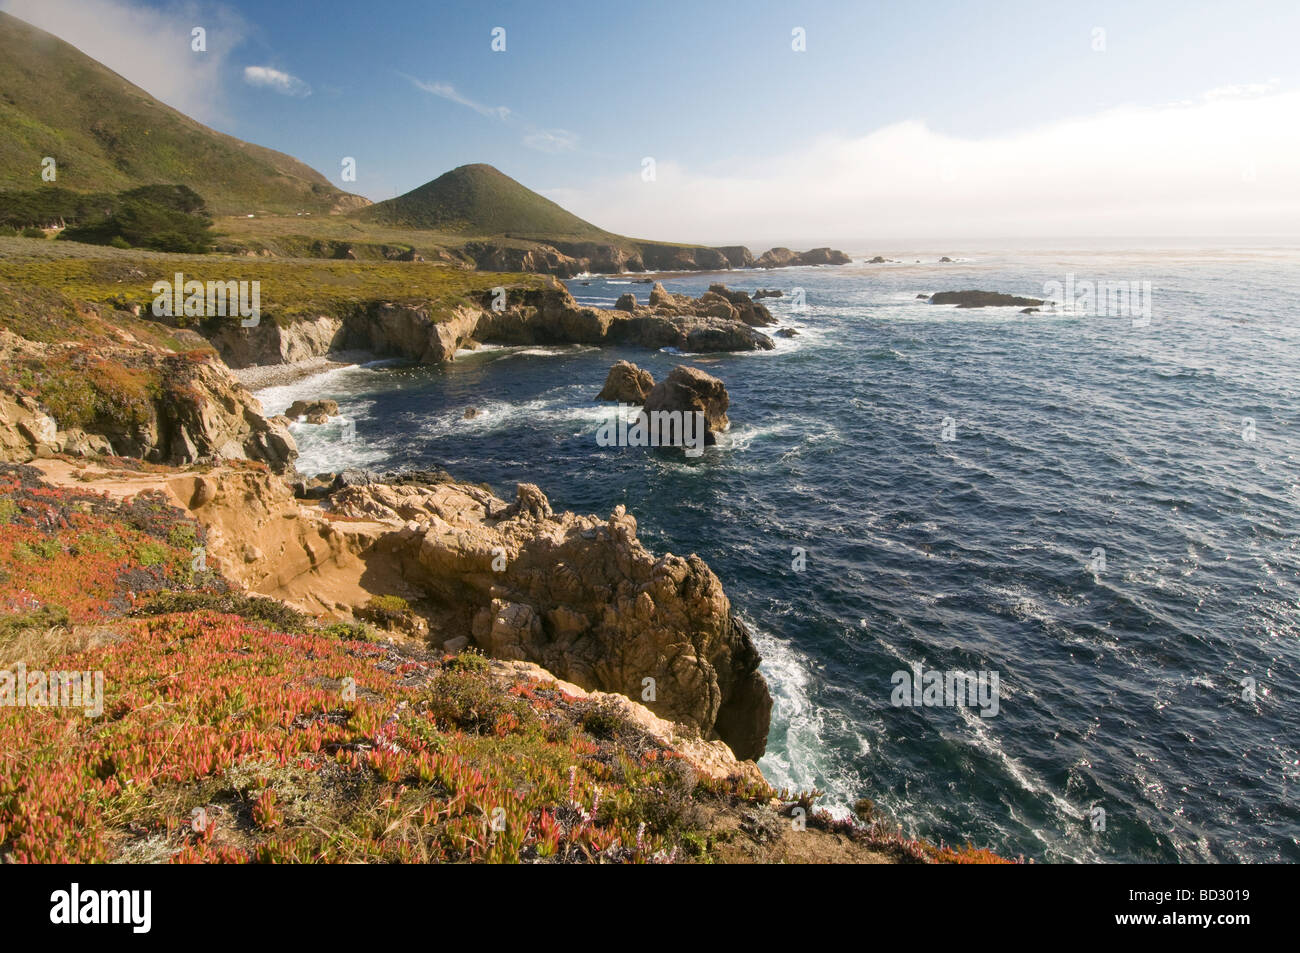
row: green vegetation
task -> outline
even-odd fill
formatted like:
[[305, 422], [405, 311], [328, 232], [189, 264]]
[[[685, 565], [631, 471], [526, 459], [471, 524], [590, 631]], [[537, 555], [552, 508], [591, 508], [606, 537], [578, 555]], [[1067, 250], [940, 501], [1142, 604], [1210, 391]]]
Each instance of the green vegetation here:
[[152, 367], [131, 367], [96, 355], [89, 350], [81, 349], [71, 353], [66, 360], [49, 361], [33, 357], [21, 358], [0, 370], [0, 384], [10, 391], [28, 394], [40, 400], [63, 429], [86, 428], [97, 422], [107, 423], [115, 429], [124, 432], [151, 423], [155, 414], [154, 404], [163, 393], [164, 383], [157, 369]]
[[107, 193], [84, 193], [57, 186], [50, 186], [29, 190], [15, 190], [0, 192], [0, 223], [15, 229], [22, 229], [25, 236], [31, 225], [37, 228], [56, 227], [86, 220], [106, 214], [114, 201], [114, 195]]
[[488, 165], [471, 165], [458, 168], [402, 196], [340, 216], [289, 216], [227, 217], [218, 221], [220, 251], [287, 257], [346, 258], [379, 261], [415, 254], [471, 268], [487, 249], [538, 250], [544, 245], [576, 257], [590, 256], [593, 246], [618, 249], [631, 258], [641, 257], [650, 267], [669, 267], [680, 251], [695, 252], [702, 247], [693, 244], [643, 241], [611, 233], [579, 218]]
[[405, 628], [413, 622], [414, 616], [411, 606], [404, 598], [394, 595], [379, 595], [371, 598], [363, 609], [359, 610], [357, 614], [363, 618], [385, 628]]
[[329, 211], [337, 206], [350, 207], [360, 201], [336, 189], [325, 177], [292, 157], [221, 134], [177, 112], [63, 41], [8, 14], [0, 13], [0, 162], [0, 189], [29, 189], [40, 186], [43, 158], [56, 159], [57, 185], [85, 193], [113, 192], [154, 183], [182, 183], [196, 188], [218, 213]]
[[[140, 250], [126, 252], [65, 242], [38, 244], [0, 237], [0, 294], [9, 285], [22, 297], [33, 298], [31, 309], [21, 308], [14, 317], [0, 311], [0, 324], [34, 340], [50, 340], [43, 311], [63, 312], [66, 331], [53, 340], [87, 340], [72, 330], [90, 324], [73, 307], [74, 301], [108, 306], [120, 312], [136, 307], [147, 317], [155, 297], [152, 287], [157, 280], [171, 282], [176, 271], [198, 281], [259, 280], [262, 319], [284, 324], [321, 315], [345, 316], [376, 301], [440, 307], [463, 304], [494, 287], [543, 287], [548, 280], [545, 276], [464, 271], [428, 262], [375, 262], [324, 260], [262, 260], [243, 257], [171, 255]], [[131, 326], [153, 325], [152, 336], [171, 332], [155, 322], [137, 321]], [[177, 341], [172, 349], [184, 351], [197, 345]], [[112, 318], [117, 323], [128, 320], [119, 313]], [[62, 296], [44, 290], [59, 287]]]
[[353, 216], [362, 221], [478, 236], [506, 235], [517, 238], [560, 239], [609, 242], [618, 238], [581, 219], [488, 165], [475, 164], [458, 167], [406, 194], [362, 209]]
[[0, 615], [0, 646], [6, 645], [25, 632], [43, 632], [56, 628], [65, 627], [69, 624], [70, 618], [68, 610], [62, 606], [50, 604], [30, 612]]
[[[151, 185], [119, 193], [103, 211], [67, 228], [59, 235], [59, 239], [92, 244], [108, 244], [120, 248], [140, 247], [158, 251], [202, 254], [210, 250], [215, 238], [212, 229], [212, 221], [203, 198], [185, 185]], [[0, 207], [5, 197], [0, 194]]]

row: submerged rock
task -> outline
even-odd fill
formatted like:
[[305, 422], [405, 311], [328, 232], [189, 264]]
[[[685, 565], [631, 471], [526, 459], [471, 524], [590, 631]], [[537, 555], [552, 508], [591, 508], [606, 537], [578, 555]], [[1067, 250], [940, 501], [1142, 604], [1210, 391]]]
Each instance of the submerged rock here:
[[1020, 307], [1031, 306], [1039, 306], [1045, 303], [1042, 299], [1023, 297], [1002, 293], [974, 290], [941, 292], [931, 295], [930, 304], [953, 304], [960, 308], [970, 308], [1008, 306]]

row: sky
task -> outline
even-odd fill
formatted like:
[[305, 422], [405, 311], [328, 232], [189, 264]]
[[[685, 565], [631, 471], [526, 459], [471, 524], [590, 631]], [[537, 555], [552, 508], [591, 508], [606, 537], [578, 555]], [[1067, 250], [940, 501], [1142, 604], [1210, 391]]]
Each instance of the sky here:
[[[854, 246], [875, 240], [1143, 236], [1300, 236], [1300, 4], [1294, 0], [1071, 2], [768, 2], [764, 0], [447, 3], [424, 0], [224, 0], [0, 0], [0, 8], [63, 38], [170, 105], [223, 132], [295, 155], [345, 189], [378, 201], [409, 190], [462, 163], [487, 162], [601, 227], [638, 237], [687, 242]], [[355, 158], [356, 182], [341, 180], [344, 156]], [[192, 50], [194, 27], [204, 28], [206, 50]]]

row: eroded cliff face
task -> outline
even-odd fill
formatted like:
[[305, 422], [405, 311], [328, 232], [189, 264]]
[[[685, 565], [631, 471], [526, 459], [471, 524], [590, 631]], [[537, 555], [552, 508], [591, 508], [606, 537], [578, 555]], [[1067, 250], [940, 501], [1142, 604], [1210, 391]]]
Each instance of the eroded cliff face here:
[[548, 240], [542, 243], [506, 246], [488, 242], [470, 242], [458, 249], [458, 253], [473, 261], [476, 269], [492, 271], [534, 272], [568, 278], [583, 274], [614, 274], [638, 272], [713, 271], [757, 267], [770, 269], [805, 265], [846, 264], [852, 259], [843, 252], [826, 247], [800, 252], [781, 247], [771, 249], [756, 257], [745, 245], [714, 247], [638, 242], [623, 245], [595, 242], [568, 242], [561, 240]]
[[760, 757], [765, 747], [771, 702], [750, 635], [735, 617], [719, 580], [699, 557], [655, 556], [638, 541], [636, 520], [619, 505], [608, 519], [553, 512], [539, 488], [522, 483], [511, 506], [479, 488], [454, 483], [431, 487], [370, 485], [336, 490], [328, 504], [331, 511], [356, 520], [405, 521], [397, 537], [425, 574], [404, 576], [422, 589], [438, 617], [467, 626], [475, 643], [492, 657], [530, 661], [585, 688], [616, 692], [641, 701], [659, 716], [696, 728], [705, 738], [719, 736], [742, 760]]
[[204, 334], [221, 356], [226, 365], [232, 368], [245, 368], [251, 366], [300, 362], [345, 348], [342, 319], [329, 316], [319, 316], [311, 319], [297, 321], [281, 326], [269, 319], [260, 321], [256, 327], [244, 328], [238, 320], [221, 319], [210, 322], [204, 327]]
[[603, 309], [580, 306], [564, 288], [510, 291], [505, 310], [492, 310], [490, 296], [484, 298], [484, 315], [473, 335], [483, 343], [512, 344], [559, 344], [563, 343], [606, 344], [653, 348], [672, 347], [695, 352], [767, 350], [774, 346], [770, 338], [742, 320], [740, 312], [728, 305], [724, 312], [684, 296], [671, 296], [640, 307], [634, 303], [630, 308]]
[[264, 417], [259, 401], [212, 355], [185, 355], [148, 347], [37, 343], [0, 331], [0, 364], [14, 372], [0, 388], [0, 451], [7, 460], [25, 460], [54, 453], [111, 454], [171, 465], [238, 460], [261, 461], [278, 473], [289, 470], [297, 456], [296, 444], [284, 423]]
[[643, 306], [634, 302], [626, 308], [604, 309], [579, 305], [561, 284], [541, 289], [507, 289], [504, 301], [489, 291], [479, 301], [455, 306], [433, 303], [374, 302], [359, 307], [344, 319], [320, 317], [280, 327], [268, 319], [252, 329], [228, 321], [209, 330], [212, 343], [231, 367], [294, 363], [340, 351], [362, 351], [431, 365], [452, 360], [457, 350], [479, 344], [528, 345], [582, 344], [639, 346], [650, 348], [674, 347], [691, 352], [766, 350], [774, 348], [772, 340], [757, 328], [775, 323], [767, 309], [742, 292], [730, 292], [719, 284], [699, 299], [664, 293]]
[[722, 248], [664, 245], [646, 242], [627, 246], [595, 242], [570, 242], [555, 240], [532, 246], [505, 246], [475, 241], [462, 247], [461, 252], [473, 260], [478, 270], [516, 272], [533, 272], [568, 278], [583, 274], [612, 274], [653, 271], [710, 271], [753, 266], [754, 258], [747, 248], [736, 246]]
[[[511, 505], [481, 487], [459, 483], [394, 485], [379, 483], [341, 488], [319, 506], [296, 501], [281, 477], [253, 467], [184, 473], [117, 475], [113, 480], [95, 479], [95, 487], [122, 496], [159, 488], [205, 526], [208, 564], [249, 591], [274, 597], [313, 614], [350, 619], [375, 595], [400, 595], [426, 620], [433, 645], [473, 643], [494, 658], [532, 663], [584, 689], [621, 694], [704, 741], [719, 739], [741, 760], [757, 759], [765, 749], [772, 703], [749, 632], [734, 615], [719, 580], [699, 556], [654, 555], [638, 541], [636, 520], [619, 505], [607, 519], [554, 511], [536, 486], [521, 484]], [[53, 483], [75, 482], [77, 465], [62, 460], [36, 461]]]

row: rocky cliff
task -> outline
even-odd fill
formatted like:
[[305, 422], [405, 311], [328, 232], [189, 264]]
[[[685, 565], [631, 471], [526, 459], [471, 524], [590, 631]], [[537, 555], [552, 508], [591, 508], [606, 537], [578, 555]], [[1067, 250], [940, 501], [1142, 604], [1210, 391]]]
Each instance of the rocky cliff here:
[[344, 348], [346, 339], [343, 333], [343, 320], [332, 316], [319, 316], [281, 325], [273, 320], [264, 320], [250, 328], [242, 327], [240, 322], [222, 319], [206, 322], [202, 331], [229, 367], [238, 368], [269, 364], [296, 363]]
[[667, 293], [657, 284], [648, 305], [638, 306], [634, 300], [624, 308], [604, 309], [579, 305], [564, 287], [559, 285], [540, 289], [509, 289], [499, 304], [495, 292], [486, 293], [476, 302], [463, 304], [372, 302], [356, 306], [345, 318], [321, 317], [281, 325], [266, 319], [252, 329], [227, 321], [205, 328], [211, 342], [231, 368], [299, 362], [335, 351], [357, 350], [430, 364], [453, 360], [456, 350], [478, 344], [525, 345], [581, 344], [638, 346], [652, 348], [672, 347], [691, 352], [769, 350], [775, 346], [769, 337], [755, 328], [776, 323], [766, 309], [742, 292], [731, 292], [719, 284], [699, 299]]
[[101, 345], [91, 348], [77, 343], [37, 344], [7, 332], [0, 332], [0, 366], [6, 369], [0, 380], [0, 451], [9, 461], [56, 453], [111, 454], [171, 465], [230, 460], [262, 461], [279, 473], [289, 469], [298, 455], [295, 443], [284, 423], [266, 418], [257, 399], [210, 353], [179, 354], [150, 347]]
[[619, 505], [608, 519], [552, 512], [546, 497], [533, 485], [521, 485], [511, 506], [478, 488], [453, 483], [431, 487], [374, 485], [341, 488], [329, 499], [329, 511], [349, 518], [403, 524], [392, 545], [412, 554], [420, 572], [407, 565], [404, 577], [429, 601], [434, 627], [453, 632], [455, 619], [491, 657], [531, 661], [585, 688], [616, 692], [641, 701], [656, 714], [722, 740], [743, 760], [760, 757], [766, 744], [771, 698], [757, 667], [760, 659], [744, 626], [733, 615], [719, 580], [699, 557], [654, 556], [638, 541], [636, 520]]
[[757, 257], [745, 246], [711, 247], [644, 242], [612, 243], [549, 240], [531, 244], [506, 244], [490, 241], [473, 241], [452, 250], [452, 254], [469, 261], [479, 270], [541, 273], [567, 279], [582, 274], [610, 274], [651, 272], [721, 271], [754, 267], [777, 268], [805, 265], [848, 264], [852, 259], [843, 252], [825, 247], [798, 253], [787, 248], [774, 248]]
[[[545, 495], [534, 485], [521, 484], [511, 504], [476, 485], [399, 479], [340, 486], [319, 506], [295, 500], [286, 483], [274, 474], [252, 468], [223, 468], [207, 472], [142, 473], [95, 481], [98, 488], [123, 498], [160, 490], [204, 526], [208, 565], [249, 591], [272, 596], [311, 614], [351, 620], [377, 595], [397, 595], [410, 602], [430, 643], [455, 650], [471, 643], [493, 658], [530, 662], [584, 689], [621, 694], [681, 728], [683, 737], [723, 741], [740, 760], [759, 758], [766, 744], [771, 700], [750, 635], [733, 613], [719, 580], [699, 556], [654, 555], [638, 540], [636, 520], [619, 505], [608, 518], [553, 512]], [[45, 475], [58, 483], [75, 484], [84, 464], [38, 460]]]

